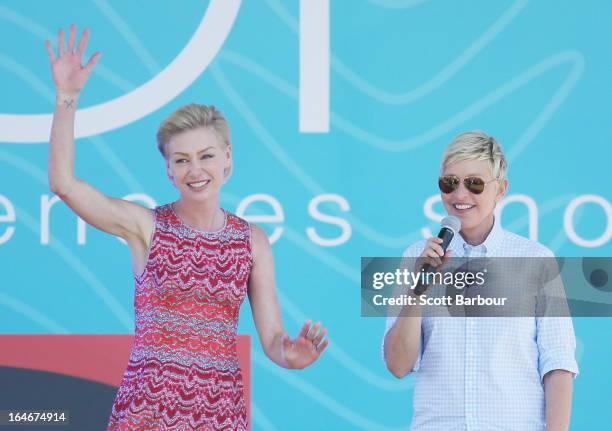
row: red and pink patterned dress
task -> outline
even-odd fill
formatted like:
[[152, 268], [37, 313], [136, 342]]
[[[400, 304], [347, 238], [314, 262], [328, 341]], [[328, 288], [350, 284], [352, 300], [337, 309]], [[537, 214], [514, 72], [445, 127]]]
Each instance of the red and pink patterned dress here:
[[245, 296], [252, 263], [250, 226], [247, 221], [225, 211], [225, 226], [217, 232], [204, 232], [185, 225], [169, 204], [155, 209], [155, 228], [145, 269], [141, 275], [136, 276], [135, 301], [135, 336], [133, 348], [125, 374], [113, 406], [108, 431], [137, 431], [247, 430], [247, 421], [242, 377], [237, 356], [237, 324], [240, 306]]

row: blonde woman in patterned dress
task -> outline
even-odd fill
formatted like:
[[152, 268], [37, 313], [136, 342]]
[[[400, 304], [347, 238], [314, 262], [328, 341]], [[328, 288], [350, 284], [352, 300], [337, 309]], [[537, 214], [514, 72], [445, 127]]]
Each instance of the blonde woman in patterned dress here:
[[108, 430], [244, 430], [248, 428], [241, 373], [236, 352], [237, 321], [241, 302], [248, 295], [257, 331], [264, 351], [272, 361], [285, 368], [301, 369], [316, 361], [329, 342], [321, 325], [306, 321], [297, 337], [292, 341], [284, 331], [276, 295], [272, 252], [266, 234], [258, 227], [220, 208], [219, 194], [232, 169], [232, 150], [227, 123], [221, 113], [212, 107], [192, 104], [178, 110], [162, 123], [158, 132], [158, 147], [165, 159], [168, 176], [181, 195], [177, 201], [151, 210], [130, 202], [106, 196], [89, 184], [75, 177], [73, 171], [75, 113], [80, 93], [101, 53], [95, 53], [83, 67], [81, 62], [89, 31], [84, 29], [80, 42], [76, 44], [76, 27], [71, 25], [66, 50], [63, 30], [59, 31], [57, 57], [48, 40], [46, 44], [57, 94], [50, 141], [48, 174], [51, 189], [79, 216], [91, 225], [125, 240], [131, 252], [135, 283], [135, 340], [127, 368], [113, 406]]

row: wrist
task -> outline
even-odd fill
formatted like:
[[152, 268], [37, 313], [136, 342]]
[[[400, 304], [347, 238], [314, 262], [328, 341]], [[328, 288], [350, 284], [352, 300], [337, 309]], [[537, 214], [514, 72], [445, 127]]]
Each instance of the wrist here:
[[70, 98], [74, 100], [78, 99], [78, 98], [80, 94], [80, 90], [66, 90], [57, 88], [56, 91], [56, 99]]
[[75, 109], [80, 93], [77, 91], [73, 91], [63, 90], [57, 89], [56, 94], [56, 105], [66, 107], [67, 109], [71, 108]]

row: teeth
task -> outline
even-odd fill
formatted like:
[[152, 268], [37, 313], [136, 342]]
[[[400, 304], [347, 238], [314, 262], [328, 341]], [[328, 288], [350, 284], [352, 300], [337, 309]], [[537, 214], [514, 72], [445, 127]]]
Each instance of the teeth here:
[[203, 181], [190, 183], [188, 183], [189, 186], [197, 188], [203, 187], [204, 185], [208, 183], [208, 180]]
[[457, 209], [462, 210], [471, 208], [475, 205], [463, 204], [454, 204], [454, 207]]

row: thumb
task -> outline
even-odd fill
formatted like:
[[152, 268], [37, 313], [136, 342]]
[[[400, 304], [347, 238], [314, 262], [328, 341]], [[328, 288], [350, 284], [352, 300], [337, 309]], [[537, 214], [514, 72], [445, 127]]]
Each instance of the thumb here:
[[101, 52], [97, 52], [92, 55], [87, 63], [84, 67], [85, 70], [86, 68], [89, 72], [93, 68], [99, 59], [101, 58], [102, 54]]
[[282, 337], [281, 342], [284, 349], [286, 350], [290, 348], [291, 348], [292, 344], [290, 339], [288, 335], [285, 333]]

